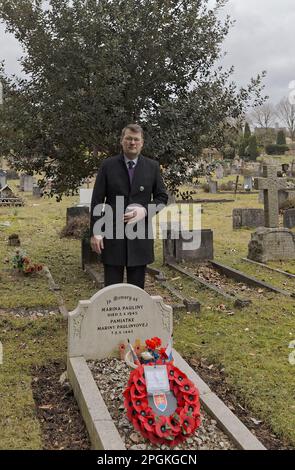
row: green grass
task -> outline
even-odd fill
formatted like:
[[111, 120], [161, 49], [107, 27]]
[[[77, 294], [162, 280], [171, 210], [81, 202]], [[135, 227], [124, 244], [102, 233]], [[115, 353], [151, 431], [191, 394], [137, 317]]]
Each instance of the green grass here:
[[[205, 358], [224, 367], [228, 383], [235, 391], [240, 400], [249, 406], [255, 416], [267, 422], [277, 434], [287, 439], [295, 446], [295, 415], [294, 411], [295, 369], [288, 362], [289, 342], [295, 339], [295, 300], [269, 292], [261, 295], [251, 294], [252, 304], [243, 310], [238, 310], [220, 296], [203, 289], [181, 277], [175, 283], [186, 295], [198, 298], [203, 303], [200, 317], [185, 313], [175, 316], [174, 334], [176, 348], [183, 354]], [[59, 238], [60, 231], [65, 224], [66, 208], [71, 206], [77, 201], [77, 197], [65, 198], [60, 204], [50, 199], [41, 200], [25, 195], [26, 206], [22, 208], [0, 208], [0, 262], [1, 308], [6, 309], [25, 307], [57, 307], [57, 299], [43, 276], [21, 278], [13, 275], [4, 259], [12, 256], [15, 250], [7, 246], [8, 235], [16, 231], [20, 236], [22, 247], [33, 260], [48, 265], [56, 283], [60, 285], [68, 310], [75, 308], [79, 300], [89, 298], [95, 291], [95, 287], [81, 268], [79, 241]], [[33, 366], [46, 363], [56, 359], [66, 361], [66, 322], [56, 317], [38, 319], [18, 318], [8, 314], [0, 316], [0, 336], [4, 349], [4, 363], [0, 367], [0, 422], [1, 428], [0, 449], [42, 449], [41, 433], [34, 406], [31, 385]], [[234, 202], [218, 204], [203, 204], [202, 227], [212, 229], [214, 233], [214, 247], [216, 259], [283, 288], [292, 288], [292, 280], [241, 261], [247, 254], [247, 246], [250, 239], [251, 230], [232, 230], [231, 214], [234, 207], [260, 207], [257, 194], [226, 196]], [[156, 266], [166, 271], [170, 279], [179, 275], [166, 268], [162, 268], [161, 240], [156, 242]], [[295, 260], [283, 263], [270, 263], [274, 266], [295, 272]], [[200, 193], [201, 198], [225, 198], [222, 194], [215, 195]], [[1, 226], [4, 221], [12, 222], [10, 227]], [[220, 304], [226, 304], [226, 310], [219, 310]]]

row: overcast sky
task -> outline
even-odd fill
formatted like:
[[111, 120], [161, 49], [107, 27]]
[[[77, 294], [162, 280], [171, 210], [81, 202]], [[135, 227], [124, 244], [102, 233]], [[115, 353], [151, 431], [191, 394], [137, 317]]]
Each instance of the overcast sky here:
[[[295, 0], [230, 0], [225, 8], [223, 13], [229, 13], [236, 22], [223, 45], [228, 54], [221, 62], [226, 66], [235, 65], [234, 79], [240, 85], [246, 85], [250, 78], [263, 70], [267, 71], [265, 94], [270, 95], [270, 100], [275, 103], [288, 94], [288, 85], [290, 81], [295, 80], [295, 54], [294, 50], [295, 40]], [[0, 60], [5, 59], [6, 69], [9, 74], [15, 73], [19, 74], [21, 70], [17, 60], [22, 54], [20, 47], [14, 37], [6, 33], [4, 25], [0, 25]], [[212, 4], [215, 0], [209, 0]]]

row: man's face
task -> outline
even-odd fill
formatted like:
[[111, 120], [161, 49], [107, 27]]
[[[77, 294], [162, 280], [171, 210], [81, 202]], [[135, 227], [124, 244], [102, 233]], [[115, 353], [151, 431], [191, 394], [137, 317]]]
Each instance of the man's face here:
[[125, 132], [124, 136], [121, 140], [121, 144], [123, 149], [123, 152], [126, 157], [130, 159], [135, 159], [141, 152], [144, 142], [141, 133], [136, 133], [132, 131], [128, 128]]

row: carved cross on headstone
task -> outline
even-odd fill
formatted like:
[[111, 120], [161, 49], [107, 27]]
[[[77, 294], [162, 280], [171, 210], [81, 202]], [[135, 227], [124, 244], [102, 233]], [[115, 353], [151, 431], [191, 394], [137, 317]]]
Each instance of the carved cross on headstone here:
[[273, 165], [272, 166], [266, 165], [263, 168], [263, 177], [256, 178], [255, 182], [256, 184], [256, 188], [264, 191], [264, 203], [265, 223], [265, 227], [269, 227], [274, 228], [278, 227], [279, 221], [279, 201], [278, 194], [279, 190], [284, 190], [289, 189], [287, 182], [287, 178], [277, 177], [277, 167]]

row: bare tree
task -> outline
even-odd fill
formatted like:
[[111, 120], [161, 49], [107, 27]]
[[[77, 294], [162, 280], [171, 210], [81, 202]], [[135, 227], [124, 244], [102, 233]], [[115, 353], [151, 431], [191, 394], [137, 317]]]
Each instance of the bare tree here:
[[261, 128], [268, 129], [274, 125], [274, 123], [276, 115], [274, 106], [270, 103], [266, 103], [253, 109], [253, 111], [249, 114], [250, 118], [252, 124], [256, 125]]
[[276, 113], [278, 118], [284, 123], [288, 130], [292, 141], [294, 141], [295, 139], [295, 104], [291, 104], [290, 100], [287, 98], [283, 98], [280, 102], [276, 107]]

